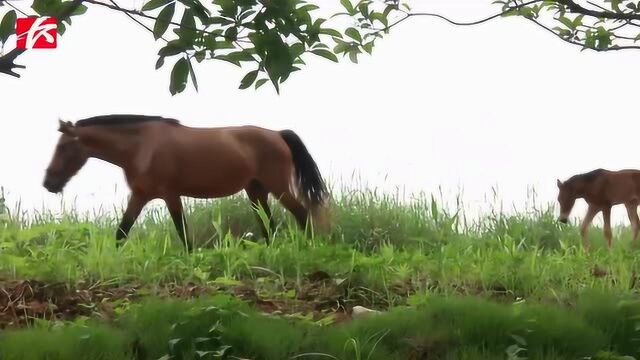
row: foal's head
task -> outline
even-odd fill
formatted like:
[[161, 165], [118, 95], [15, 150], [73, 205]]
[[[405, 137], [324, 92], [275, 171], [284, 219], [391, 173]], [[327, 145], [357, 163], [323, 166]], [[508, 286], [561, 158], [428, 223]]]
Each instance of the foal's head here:
[[49, 192], [56, 193], [60, 193], [68, 181], [72, 177], [79, 171], [86, 162], [88, 158], [88, 154], [85, 148], [81, 143], [77, 134], [75, 126], [69, 122], [60, 121], [58, 131], [62, 133], [59, 139], [52, 158], [45, 175], [43, 185]]
[[568, 182], [564, 183], [557, 179], [557, 184], [559, 191], [558, 197], [557, 199], [560, 205], [560, 215], [558, 220], [563, 223], [567, 223], [570, 214], [573, 207], [575, 203], [576, 199], [575, 193], [572, 185]]

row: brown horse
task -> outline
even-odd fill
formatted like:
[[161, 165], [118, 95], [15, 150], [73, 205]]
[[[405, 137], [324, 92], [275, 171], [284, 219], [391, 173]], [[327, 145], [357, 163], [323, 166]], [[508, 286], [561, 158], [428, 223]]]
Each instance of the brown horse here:
[[[116, 233], [117, 243], [128, 236], [129, 231], [145, 205], [154, 198], [164, 200], [181, 239], [190, 250], [180, 196], [199, 198], [215, 198], [229, 196], [244, 190], [255, 208], [261, 207], [273, 224], [267, 202], [269, 193], [278, 198], [283, 206], [291, 212], [300, 226], [306, 228], [307, 222], [325, 202], [327, 189], [316, 164], [301, 139], [292, 130], [274, 131], [252, 126], [209, 128], [195, 128], [182, 125], [177, 120], [153, 116], [127, 115], [108, 115], [81, 120], [75, 123], [60, 121], [58, 131], [62, 132], [46, 174], [43, 185], [49, 192], [60, 193], [69, 179], [79, 171], [89, 158], [97, 158], [121, 167], [124, 171], [131, 193], [126, 210]], [[256, 214], [267, 243], [269, 232], [257, 213]]]
[[557, 185], [559, 189], [558, 201], [560, 205], [560, 211], [559, 221], [566, 223], [576, 199], [582, 198], [588, 203], [588, 211], [581, 225], [581, 235], [585, 248], [589, 247], [587, 236], [589, 226], [598, 212], [602, 211], [604, 220], [604, 234], [610, 249], [612, 240], [611, 223], [611, 209], [613, 205], [625, 204], [631, 224], [634, 244], [637, 238], [640, 225], [636, 207], [640, 204], [640, 171], [631, 169], [616, 171], [598, 169], [590, 172], [573, 176], [565, 182], [557, 181]]

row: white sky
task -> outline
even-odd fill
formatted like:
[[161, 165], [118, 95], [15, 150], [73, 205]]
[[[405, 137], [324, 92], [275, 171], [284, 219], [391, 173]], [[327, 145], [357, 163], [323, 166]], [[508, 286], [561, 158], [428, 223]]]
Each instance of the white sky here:
[[[237, 90], [241, 78], [247, 71], [222, 62], [207, 62], [197, 65], [200, 93], [191, 90], [173, 97], [168, 92], [170, 65], [155, 71], [156, 53], [160, 45], [150, 34], [123, 15], [91, 6], [88, 14], [73, 19], [73, 25], [58, 41], [58, 49], [26, 52], [17, 62], [28, 66], [20, 80], [0, 75], [0, 182], [11, 205], [20, 200], [23, 208], [60, 208], [60, 196], [47, 193], [40, 183], [59, 134], [56, 130], [58, 117], [71, 121], [90, 116], [115, 113], [156, 114], [176, 118], [190, 126], [220, 126], [250, 124], [276, 129], [291, 128], [302, 137], [327, 178], [349, 182], [354, 171], [370, 186], [391, 189], [398, 186], [409, 192], [437, 192], [440, 185], [449, 201], [463, 188], [465, 202], [473, 207], [486, 205], [485, 197], [495, 186], [504, 205], [524, 208], [528, 187], [535, 187], [540, 203], [555, 202], [555, 180], [600, 167], [612, 169], [640, 167], [640, 148], [637, 141], [640, 128], [632, 105], [638, 101], [634, 85], [640, 83], [640, 51], [602, 53], [582, 52], [520, 18], [508, 18], [469, 28], [454, 27], [436, 19], [416, 18], [395, 29], [390, 36], [378, 43], [373, 56], [364, 56], [357, 66], [345, 59], [339, 64], [309, 57], [308, 66], [285, 82], [279, 97], [268, 84], [258, 90]], [[120, 168], [92, 159], [65, 188], [65, 202], [74, 201], [81, 210], [121, 205], [128, 192]], [[475, 20], [500, 10], [485, 0], [419, 0], [412, 3], [416, 10], [435, 11], [459, 20]], [[140, 6], [141, 0], [119, 1], [123, 7]], [[617, 220], [625, 220], [623, 207], [613, 210]], [[583, 216], [582, 202], [573, 214]], [[30, 2], [14, 2], [24, 10]]]

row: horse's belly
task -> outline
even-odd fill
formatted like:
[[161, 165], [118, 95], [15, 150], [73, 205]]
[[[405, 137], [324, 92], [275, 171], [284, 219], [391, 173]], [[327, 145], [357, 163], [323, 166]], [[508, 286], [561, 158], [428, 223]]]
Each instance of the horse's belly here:
[[194, 173], [194, 175], [181, 177], [176, 186], [176, 191], [182, 193], [180, 195], [198, 198], [209, 198], [229, 196], [239, 192], [245, 188], [252, 179], [251, 172], [246, 170], [244, 171], [209, 172]]

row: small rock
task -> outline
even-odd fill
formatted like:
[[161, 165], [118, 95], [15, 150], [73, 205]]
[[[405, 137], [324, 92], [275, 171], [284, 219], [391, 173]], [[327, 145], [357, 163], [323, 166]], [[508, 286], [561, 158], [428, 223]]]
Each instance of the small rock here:
[[358, 318], [370, 315], [371, 314], [377, 314], [382, 313], [379, 311], [370, 309], [360, 306], [354, 306], [352, 309], [352, 317], [354, 318]]

